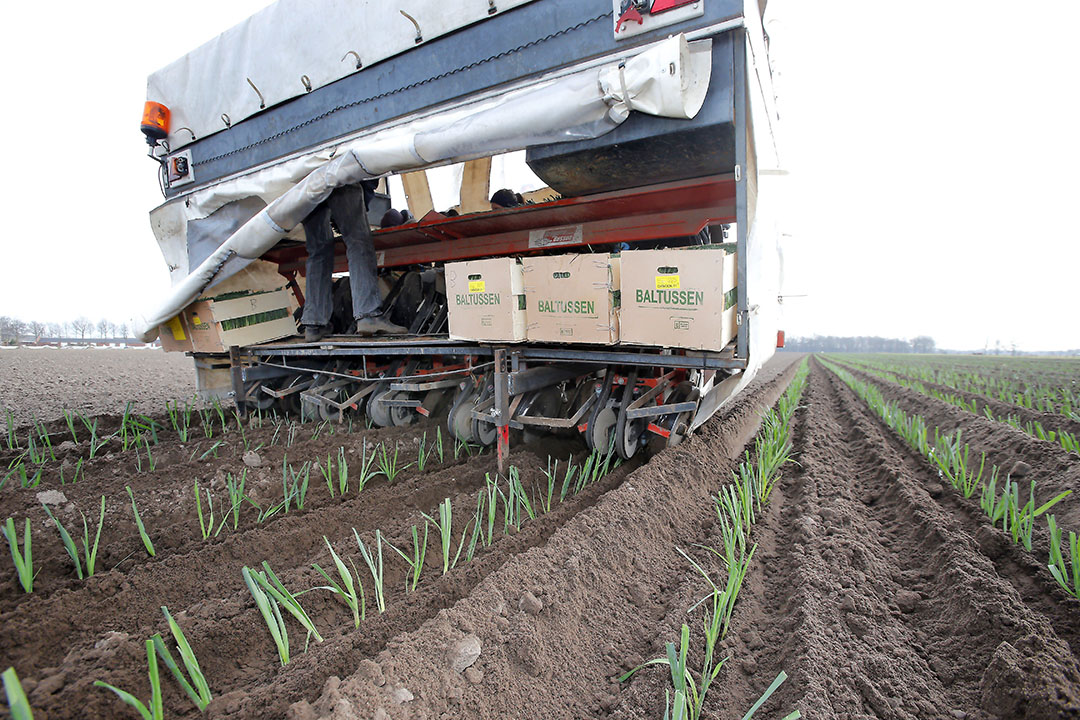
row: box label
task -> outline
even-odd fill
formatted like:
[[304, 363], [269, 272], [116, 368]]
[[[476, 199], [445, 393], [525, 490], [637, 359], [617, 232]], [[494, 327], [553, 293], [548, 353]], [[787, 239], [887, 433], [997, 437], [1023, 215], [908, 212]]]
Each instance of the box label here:
[[538, 311], [542, 313], [586, 315], [592, 317], [596, 317], [596, 301], [586, 300], [546, 300], [542, 299], [538, 301]]
[[655, 277], [655, 288], [658, 290], [663, 290], [680, 289], [680, 275], [659, 275]]
[[485, 281], [481, 280], [470, 280], [468, 286], [468, 293], [484, 293], [486, 288]]
[[471, 291], [466, 294], [459, 293], [455, 294], [455, 301], [457, 306], [482, 305], [501, 305], [501, 297], [499, 293], [490, 293], [479, 291], [475, 292]]
[[637, 288], [635, 292], [635, 303], [640, 304], [668, 307], [676, 306], [683, 307], [696, 307], [705, 304], [705, 292], [698, 290], [653, 290]]

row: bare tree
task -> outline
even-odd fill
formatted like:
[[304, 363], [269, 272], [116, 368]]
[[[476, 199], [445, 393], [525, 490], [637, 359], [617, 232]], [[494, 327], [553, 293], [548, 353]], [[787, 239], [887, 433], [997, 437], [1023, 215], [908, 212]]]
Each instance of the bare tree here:
[[0, 343], [2, 343], [11, 337], [12, 332], [11, 329], [11, 325], [12, 319], [7, 316], [0, 316]]
[[103, 319], [98, 322], [96, 327], [97, 329], [98, 337], [103, 339], [107, 337], [108, 333], [109, 324], [107, 320]]
[[121, 323], [117, 328], [118, 336], [122, 338], [128, 338], [128, 327], [126, 323]]
[[84, 316], [80, 316], [80, 317], [72, 321], [71, 325], [75, 334], [81, 339], [85, 339], [87, 332], [91, 331], [93, 326], [91, 321]]
[[46, 331], [46, 326], [44, 323], [37, 321], [31, 321], [29, 324], [29, 328], [34, 337], [34, 342], [39, 342]]
[[13, 317], [10, 321], [10, 325], [13, 337], [16, 344], [20, 344], [20, 336], [27, 331], [27, 324], [23, 321]]
[[64, 334], [64, 324], [53, 322], [47, 324], [47, 331], [48, 335], [54, 338], [61, 338]]
[[936, 352], [936, 344], [933, 338], [928, 336], [919, 336], [912, 339], [911, 343], [913, 352], [918, 353], [930, 354]]

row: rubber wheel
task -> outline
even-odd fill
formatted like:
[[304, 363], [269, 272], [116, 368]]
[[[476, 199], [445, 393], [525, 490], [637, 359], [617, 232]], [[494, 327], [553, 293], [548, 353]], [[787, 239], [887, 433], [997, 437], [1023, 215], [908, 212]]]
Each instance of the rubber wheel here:
[[[389, 406], [389, 414], [392, 424], [396, 427], [402, 427], [407, 426], [415, 422], [418, 414], [413, 407], [399, 407]], [[408, 394], [402, 391], [398, 391], [384, 396], [384, 399], [402, 400], [409, 399]]]
[[641, 439], [648, 426], [643, 419], [629, 420], [624, 419], [620, 423], [617, 431], [616, 450], [623, 460], [628, 460], [632, 458], [641, 446]]
[[605, 407], [590, 422], [586, 432], [590, 444], [593, 450], [606, 453], [611, 443], [612, 434], [617, 423], [618, 415], [613, 407]]
[[498, 434], [498, 429], [494, 423], [473, 419], [473, 432], [477, 443], [485, 447], [491, 446], [496, 441]]
[[[611, 394], [612, 386], [612, 369], [608, 366], [606, 376], [601, 382], [600, 393], [588, 415], [588, 420], [586, 424], [585, 438], [586, 444], [590, 451], [598, 449], [594, 442], [594, 429], [598, 423], [599, 416], [607, 409], [607, 404]], [[606, 452], [609, 442], [606, 436], [601, 443], [601, 451]], [[613, 421], [617, 420], [617, 414]]]
[[[666, 443], [666, 447], [673, 447], [682, 443], [689, 434], [689, 424], [693, 418], [694, 411], [687, 411], [673, 416], [665, 416], [661, 421], [664, 427], [670, 430], [671, 434]], [[696, 401], [699, 393], [698, 389], [688, 382], [683, 382], [678, 385], [668, 398], [667, 403], [673, 403], [691, 401]]]
[[474, 405], [475, 391], [471, 383], [466, 382], [465, 387], [459, 390], [451, 406], [447, 420], [447, 427], [452, 436], [461, 442], [475, 443], [477, 439], [472, 436], [472, 424], [471, 411]]
[[244, 402], [248, 405], [249, 409], [257, 409], [263, 411], [269, 410], [274, 405], [276, 398], [262, 391], [262, 384], [257, 384]]
[[[560, 416], [563, 404], [560, 392], [557, 385], [537, 391], [535, 396], [529, 404], [528, 410], [529, 416], [552, 417]], [[537, 442], [551, 433], [550, 429], [526, 425], [523, 434], [525, 443]]]
[[278, 399], [279, 407], [284, 413], [299, 417], [301, 410], [301, 403], [300, 392], [295, 392]]
[[387, 388], [377, 390], [372, 393], [369, 400], [367, 410], [368, 416], [375, 425], [379, 427], [390, 427], [393, 423], [390, 411], [392, 409], [383, 402], [395, 393]]
[[319, 404], [319, 414], [322, 421], [338, 422], [343, 419], [343, 411], [335, 407], [330, 406], [324, 402]]

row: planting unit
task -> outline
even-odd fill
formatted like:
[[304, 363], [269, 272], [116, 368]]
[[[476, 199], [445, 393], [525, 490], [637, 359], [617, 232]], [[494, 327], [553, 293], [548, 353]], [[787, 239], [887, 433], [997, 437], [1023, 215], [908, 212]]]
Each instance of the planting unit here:
[[[760, 3], [726, 0], [662, 3], [589, 0], [415, 2], [406, 10], [319, 2], [278, 2], [150, 77], [145, 125], [166, 199], [150, 216], [175, 286], [166, 303], [145, 312], [140, 335], [194, 355], [204, 395], [231, 396], [243, 411], [274, 408], [340, 421], [359, 412], [379, 426], [404, 425], [435, 413], [458, 441], [497, 446], [503, 472], [512, 430], [581, 434], [589, 448], [613, 446], [624, 460], [648, 443], [677, 444], [745, 386], [776, 348], [780, 270], [774, 182], [779, 182], [775, 106]], [[364, 338], [351, 335], [348, 293], [335, 291], [334, 334], [315, 344], [281, 336], [294, 328], [287, 312], [304, 304], [306, 248], [301, 221], [335, 189], [364, 181], [379, 182], [369, 205], [384, 311], [411, 333], [406, 337]], [[694, 286], [698, 312], [667, 313], [659, 321], [619, 288], [619, 252], [712, 244], [700, 257], [718, 260], [665, 275], [650, 292], [680, 299], [679, 277]], [[575, 267], [547, 272], [551, 295], [523, 305], [512, 272], [523, 258], [526, 295], [544, 290], [532, 269], [557, 265], [559, 255], [603, 260], [603, 287]], [[511, 208], [491, 204], [493, 167], [527, 202]], [[401, 226], [378, 227], [393, 195], [406, 198], [413, 218]], [[335, 270], [348, 270], [343, 244], [338, 244]]]

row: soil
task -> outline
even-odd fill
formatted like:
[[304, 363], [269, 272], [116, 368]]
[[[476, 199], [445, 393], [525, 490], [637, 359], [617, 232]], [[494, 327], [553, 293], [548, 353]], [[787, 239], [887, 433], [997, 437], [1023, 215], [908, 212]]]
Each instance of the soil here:
[[159, 349], [1, 347], [0, 352], [0, 414], [10, 408], [18, 425], [30, 424], [34, 419], [49, 420], [59, 417], [64, 409], [93, 414], [122, 413], [127, 402], [132, 401], [141, 413], [162, 412], [166, 400], [188, 400], [196, 391], [195, 370], [192, 360], [181, 353], [166, 353]]
[[[213, 495], [217, 522], [226, 515], [226, 478], [246, 473], [247, 490], [264, 508], [281, 496], [283, 467], [320, 462], [344, 449], [352, 474], [375, 443], [398, 449], [403, 464], [416, 462], [419, 442], [432, 443], [437, 424], [370, 430], [355, 426], [245, 426], [211, 417], [210, 430], [197, 423], [186, 443], [171, 429], [161, 430], [154, 471], [114, 439], [90, 461], [85, 439], [64, 445], [65, 423], [52, 421], [56, 452], [39, 487], [27, 490], [11, 479], [0, 493], [0, 518], [32, 519], [36, 578], [32, 595], [23, 593], [9, 564], [0, 583], [0, 667], [16, 666], [38, 718], [135, 718], [135, 712], [92, 682], [101, 679], [147, 699], [145, 639], [167, 629], [159, 606], [168, 606], [199, 658], [214, 695], [207, 718], [620, 718], [663, 717], [667, 669], [649, 668], [620, 684], [622, 673], [662, 653], [684, 622], [700, 628], [700, 610], [687, 614], [707, 588], [676, 548], [683, 548], [717, 578], [723, 571], [700, 546], [719, 546], [713, 497], [752, 445], [762, 411], [776, 402], [794, 374], [799, 356], [783, 353], [763, 369], [753, 383], [684, 444], [623, 465], [560, 503], [504, 534], [498, 521], [491, 544], [443, 574], [439, 540], [432, 532], [420, 584], [405, 592], [406, 564], [386, 549], [386, 612], [379, 614], [353, 531], [370, 547], [376, 530], [408, 554], [416, 527], [450, 497], [455, 541], [469, 524], [495, 462], [490, 453], [455, 458], [450, 442], [422, 471], [408, 466], [392, 484], [384, 476], [332, 498], [320, 472], [312, 468], [305, 506], [258, 523], [254, 508], [244, 505], [237, 525], [203, 541], [194, 503], [194, 481]], [[741, 718], [781, 669], [791, 676], [758, 715], [780, 718], [795, 709], [819, 718], [1080, 718], [1080, 604], [1061, 593], [1045, 570], [1045, 551], [1030, 555], [987, 527], [976, 504], [949, 488], [826, 369], [815, 362], [793, 429], [794, 455], [753, 533], [758, 546], [721, 653], [728, 658], [711, 691], [704, 718]], [[323, 536], [356, 568], [367, 592], [366, 616], [357, 631], [345, 603], [322, 589], [299, 596], [325, 640], [306, 644], [301, 626], [288, 618], [293, 659], [284, 667], [240, 573], [265, 561], [293, 592], [326, 584], [311, 566], [333, 567]], [[515, 445], [510, 459], [537, 506], [550, 457], [585, 459], [581, 443], [574, 438]], [[93, 535], [103, 494], [106, 514], [95, 576], [80, 582], [41, 504], [43, 499], [80, 543], [84, 512]], [[957, 409], [921, 395], [898, 397], [944, 428], [968, 422]], [[194, 718], [200, 715], [164, 669], [165, 716]], [[1035, 473], [1057, 473], [1059, 457], [1018, 445]], [[157, 553], [149, 558], [138, 536], [126, 488], [130, 486]], [[85, 475], [75, 484], [59, 484], [59, 468], [79, 462]], [[972, 426], [963, 433], [969, 442], [998, 429]], [[111, 433], [120, 422], [105, 416], [101, 426]], [[1075, 473], [1056, 482], [1077, 485]]]

